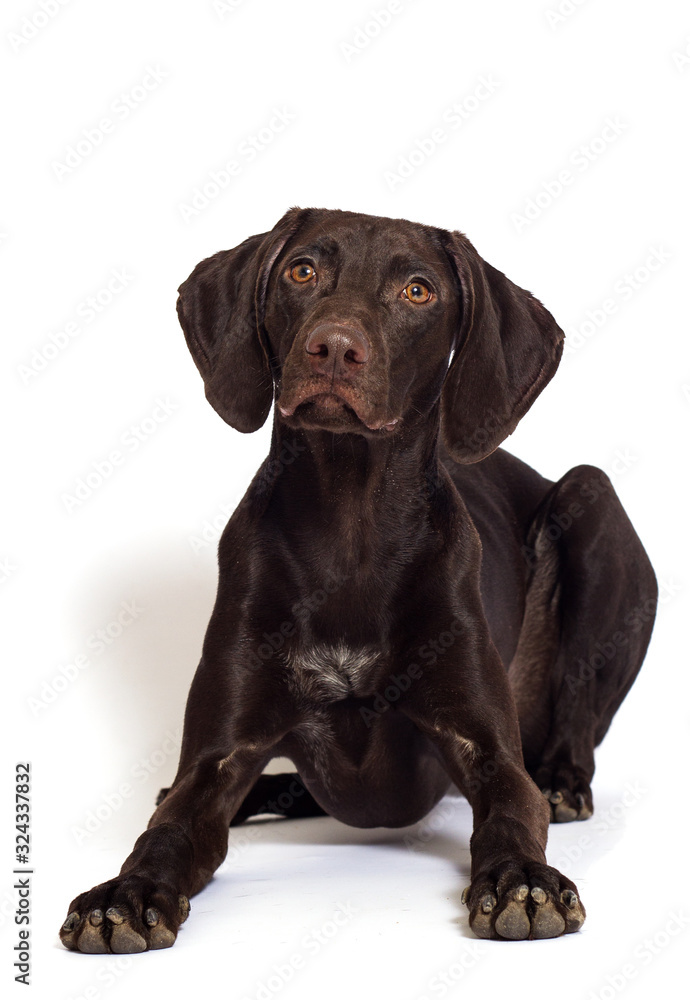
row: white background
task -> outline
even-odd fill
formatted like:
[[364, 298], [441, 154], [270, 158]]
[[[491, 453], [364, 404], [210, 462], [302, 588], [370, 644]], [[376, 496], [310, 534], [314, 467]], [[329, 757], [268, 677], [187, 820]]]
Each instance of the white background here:
[[[12, 992], [14, 928], [12, 792], [15, 761], [29, 759], [33, 768], [33, 997], [56, 999], [197, 994], [227, 997], [493, 996], [551, 992], [563, 998], [642, 996], [668, 988], [687, 951], [687, 666], [688, 570], [686, 465], [690, 370], [687, 342], [689, 13], [682, 2], [568, 2], [509, 2], [403, 1], [381, 29], [371, 17], [384, 3], [302, 4], [238, 0], [233, 4], [72, 0], [47, 18], [36, 1], [3, 4], [3, 205], [0, 219], [5, 359], [0, 377], [4, 439], [1, 597], [5, 643], [0, 878], [1, 976]], [[485, 258], [542, 299], [566, 330], [571, 348], [554, 380], [506, 446], [552, 479], [583, 461], [608, 469], [662, 581], [662, 602], [649, 659], [598, 755], [594, 820], [552, 828], [548, 857], [577, 880], [590, 916], [580, 934], [549, 942], [477, 943], [469, 931], [459, 893], [467, 881], [471, 819], [465, 801], [447, 800], [437, 831], [355, 831], [329, 820], [255, 826], [233, 834], [229, 862], [200, 897], [173, 950], [119, 959], [69, 954], [55, 934], [73, 895], [114, 874], [152, 811], [155, 794], [174, 774], [182, 713], [215, 591], [215, 538], [267, 450], [269, 427], [247, 438], [229, 429], [208, 406], [175, 316], [176, 288], [200, 259], [270, 228], [291, 205], [344, 208], [462, 229]], [[240, 172], [187, 221], [182, 207], [232, 158]], [[75, 167], [69, 151], [106, 117], [114, 125]], [[115, 449], [124, 458], [99, 485], [92, 473]], [[96, 488], [76, 506], [65, 500], [89, 474]], [[286, 984], [277, 971], [296, 954], [305, 964]], [[386, 177], [411, 155], [417, 166], [398, 184]], [[93, 635], [103, 627], [119, 634], [98, 653]], [[89, 323], [85, 300], [100, 292], [105, 304]], [[118, 293], [104, 293], [115, 269], [129, 276]], [[339, 901], [354, 911], [330, 938]], [[282, 131], [267, 132], [277, 111], [292, 118]], [[135, 621], [119, 627], [124, 602], [136, 606]], [[266, 141], [250, 160], [246, 143], [260, 133]], [[124, 116], [121, 94], [145, 98]], [[446, 141], [428, 141], [439, 127]]]

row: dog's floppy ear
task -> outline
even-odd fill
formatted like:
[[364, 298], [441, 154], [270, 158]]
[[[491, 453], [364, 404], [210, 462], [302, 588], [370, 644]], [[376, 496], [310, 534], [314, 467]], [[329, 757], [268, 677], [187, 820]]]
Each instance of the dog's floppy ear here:
[[221, 252], [200, 262], [179, 289], [177, 308], [180, 323], [193, 358], [204, 380], [206, 397], [222, 418], [237, 430], [247, 433], [257, 430], [266, 420], [273, 398], [273, 381], [267, 341], [263, 329], [263, 308], [271, 267], [288, 240], [300, 224], [302, 211], [296, 208], [287, 212], [271, 232], [250, 237], [234, 249]]
[[444, 243], [460, 283], [462, 302], [462, 319], [454, 356], [444, 383], [441, 404], [443, 437], [451, 455], [460, 463], [474, 463], [490, 455], [514, 429], [533, 402], [555, 373], [562, 353], [564, 334], [551, 315], [539, 301], [483, 260], [462, 233], [444, 233]]

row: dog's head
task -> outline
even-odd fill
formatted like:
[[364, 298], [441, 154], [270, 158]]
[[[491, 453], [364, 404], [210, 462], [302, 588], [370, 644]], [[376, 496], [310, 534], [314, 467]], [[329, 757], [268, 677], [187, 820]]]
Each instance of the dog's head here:
[[482, 260], [463, 234], [398, 220], [330, 210], [291, 209], [270, 232], [251, 237], [239, 246], [202, 261], [179, 288], [178, 313], [190, 350], [204, 379], [207, 398], [224, 420], [240, 431], [253, 432], [265, 422], [275, 393], [277, 418], [292, 426], [371, 436], [391, 435], [425, 418], [440, 399], [444, 439], [452, 455], [460, 462], [476, 462], [490, 454], [510, 433], [555, 372], [562, 352], [563, 333], [541, 303]]

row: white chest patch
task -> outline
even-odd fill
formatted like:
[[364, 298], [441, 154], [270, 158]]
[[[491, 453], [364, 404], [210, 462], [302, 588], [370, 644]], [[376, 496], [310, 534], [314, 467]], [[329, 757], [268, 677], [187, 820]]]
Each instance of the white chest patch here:
[[332, 644], [317, 644], [290, 654], [287, 661], [291, 671], [291, 683], [302, 696], [312, 701], [329, 702], [340, 700], [352, 695], [361, 696], [369, 693], [365, 675], [379, 659], [380, 651], [373, 647], [353, 648], [344, 643]]

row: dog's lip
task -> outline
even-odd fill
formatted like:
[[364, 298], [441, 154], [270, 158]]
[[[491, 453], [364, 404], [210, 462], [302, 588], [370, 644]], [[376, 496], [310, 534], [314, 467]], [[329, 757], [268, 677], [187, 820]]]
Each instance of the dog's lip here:
[[299, 394], [291, 403], [278, 403], [278, 409], [283, 417], [292, 417], [299, 406], [309, 403], [319, 403], [327, 409], [334, 410], [340, 407], [346, 407], [370, 430], [374, 431], [381, 430], [392, 431], [399, 421], [397, 417], [387, 421], [383, 417], [377, 420], [367, 419], [363, 414], [357, 402], [336, 391], [314, 391], [303, 395]]

